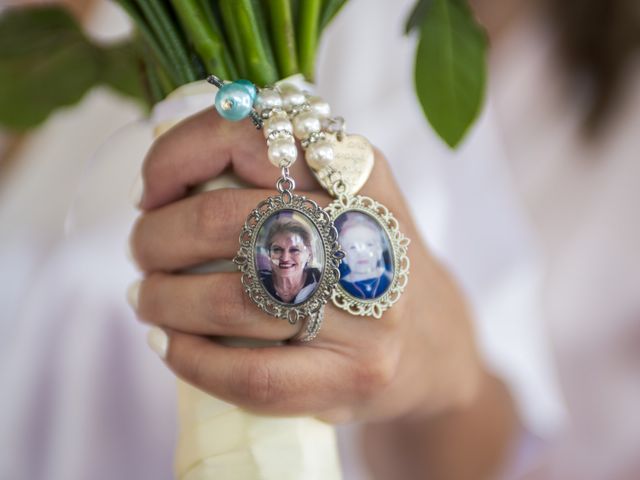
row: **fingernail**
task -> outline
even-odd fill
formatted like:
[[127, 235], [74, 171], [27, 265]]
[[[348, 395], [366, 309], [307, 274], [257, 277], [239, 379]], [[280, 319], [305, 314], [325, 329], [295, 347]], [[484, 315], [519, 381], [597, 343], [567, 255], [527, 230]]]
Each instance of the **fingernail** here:
[[161, 328], [157, 327], [152, 327], [149, 331], [147, 335], [147, 340], [148, 344], [153, 351], [162, 359], [166, 359], [167, 354], [169, 345], [169, 337]]
[[138, 175], [135, 180], [131, 188], [130, 193], [130, 199], [134, 207], [139, 208], [142, 200], [143, 192], [143, 184], [141, 175]]
[[139, 293], [141, 282], [140, 280], [133, 282], [128, 288], [127, 291], [127, 298], [128, 302], [133, 309], [137, 311], [139, 300]]

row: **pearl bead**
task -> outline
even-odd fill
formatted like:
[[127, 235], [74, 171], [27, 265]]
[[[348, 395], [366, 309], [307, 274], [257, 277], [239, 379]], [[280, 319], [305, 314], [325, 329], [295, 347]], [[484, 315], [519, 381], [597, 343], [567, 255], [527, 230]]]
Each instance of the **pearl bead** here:
[[335, 156], [333, 147], [330, 142], [321, 139], [320, 141], [310, 144], [306, 150], [305, 157], [309, 166], [315, 170], [318, 170], [327, 166], [333, 162]]
[[262, 89], [257, 95], [255, 101], [255, 107], [258, 112], [261, 113], [266, 110], [269, 110], [282, 107], [282, 98], [278, 92], [273, 89]]
[[251, 111], [253, 102], [250, 94], [244, 86], [233, 83], [229, 83], [222, 86], [218, 91], [215, 98], [215, 108], [222, 117], [228, 120], [234, 121], [238, 121], [247, 117]]
[[325, 118], [329, 117], [331, 112], [329, 104], [320, 97], [315, 96], [309, 98], [309, 103], [312, 111], [321, 118]]
[[292, 138], [277, 138], [270, 142], [268, 149], [268, 158], [271, 163], [279, 168], [288, 167], [296, 161], [298, 153], [297, 147]]
[[285, 112], [277, 112], [271, 116], [271, 117], [264, 121], [263, 128], [263, 132], [266, 139], [270, 134], [277, 131], [286, 131], [293, 135], [293, 126]]
[[304, 93], [300, 92], [295, 86], [288, 84], [282, 84], [279, 88], [282, 98], [282, 105], [285, 110], [291, 110], [295, 107], [304, 104], [306, 100]]
[[252, 102], [252, 104], [255, 100], [257, 93], [257, 89], [255, 85], [250, 81], [245, 79], [241, 79], [234, 82], [236, 85], [240, 85], [245, 87], [251, 96]]
[[310, 134], [318, 132], [321, 130], [321, 122], [314, 112], [307, 111], [296, 115], [293, 119], [293, 130], [296, 137], [302, 139], [308, 138]]

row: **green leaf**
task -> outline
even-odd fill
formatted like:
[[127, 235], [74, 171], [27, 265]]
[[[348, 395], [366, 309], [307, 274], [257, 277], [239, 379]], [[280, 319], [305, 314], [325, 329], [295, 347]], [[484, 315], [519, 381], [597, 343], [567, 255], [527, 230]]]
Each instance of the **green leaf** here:
[[141, 57], [137, 48], [131, 42], [126, 42], [101, 49], [102, 56], [100, 81], [123, 95], [139, 100], [146, 100], [143, 78], [143, 67]]
[[405, 26], [405, 33], [406, 35], [410, 34], [413, 30], [418, 29], [422, 23], [429, 9], [433, 2], [433, 0], [418, 0], [412, 12], [408, 18], [407, 22]]
[[320, 19], [319, 31], [322, 32], [328, 24], [332, 21], [335, 16], [341, 9], [343, 7], [347, 0], [325, 0], [323, 5], [321, 14]]
[[92, 43], [83, 33], [72, 16], [60, 7], [46, 6], [37, 8], [11, 9], [0, 16], [0, 125], [13, 130], [27, 130], [40, 124], [56, 109], [74, 104], [81, 100], [87, 91], [96, 85], [105, 84], [124, 94], [139, 100], [144, 98], [144, 93], [137, 52], [131, 44], [120, 44], [103, 48]]
[[486, 79], [485, 55], [487, 42], [484, 31], [476, 22], [469, 8], [464, 0], [433, 0], [433, 3], [427, 11], [420, 26], [420, 38], [417, 50], [415, 70], [415, 81], [417, 94], [426, 117], [434, 129], [449, 146], [454, 147], [458, 145], [479, 113], [483, 102]]
[[54, 109], [76, 103], [98, 80], [100, 74], [99, 51], [86, 38], [68, 13], [60, 8], [52, 7], [12, 9], [0, 16], [0, 124], [15, 130], [28, 129], [44, 121]]

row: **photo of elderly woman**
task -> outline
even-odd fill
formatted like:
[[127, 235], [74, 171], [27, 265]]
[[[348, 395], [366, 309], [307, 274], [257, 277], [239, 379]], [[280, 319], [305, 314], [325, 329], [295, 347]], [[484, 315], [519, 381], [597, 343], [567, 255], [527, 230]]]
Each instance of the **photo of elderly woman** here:
[[256, 250], [256, 264], [262, 284], [270, 295], [277, 301], [288, 304], [297, 305], [308, 299], [315, 291], [319, 284], [324, 263], [324, 254], [320, 237], [318, 231], [304, 215], [292, 210], [284, 210], [275, 214], [264, 223], [259, 232]]
[[360, 299], [374, 299], [383, 295], [387, 290], [393, 278], [393, 272], [391, 248], [389, 240], [382, 227], [370, 216], [361, 212], [350, 211], [342, 214], [336, 219], [335, 224], [339, 234], [339, 242], [345, 254], [341, 267], [341, 275], [340, 284], [346, 292]]

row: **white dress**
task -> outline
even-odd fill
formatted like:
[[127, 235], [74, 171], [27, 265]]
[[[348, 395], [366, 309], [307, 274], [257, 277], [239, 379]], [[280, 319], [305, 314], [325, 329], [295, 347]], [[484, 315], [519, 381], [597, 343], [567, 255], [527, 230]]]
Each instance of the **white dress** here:
[[[551, 452], [544, 462], [557, 478], [608, 479], [631, 466], [638, 443], [637, 411], [640, 395], [633, 353], [638, 351], [638, 227], [636, 207], [639, 203], [637, 141], [630, 133], [640, 125], [637, 96], [624, 110], [624, 121], [599, 151], [588, 153], [572, 133], [574, 112], [566, 111], [566, 122], [559, 122], [558, 99], [541, 86], [555, 80], [547, 66], [548, 50], [536, 51], [538, 31], [519, 36], [497, 65], [485, 112], [461, 149], [453, 153], [436, 138], [425, 121], [414, 97], [411, 76], [414, 40], [402, 36], [404, 19], [412, 2], [368, 2], [351, 0], [331, 27], [320, 57], [318, 83], [320, 92], [348, 122], [348, 130], [366, 135], [387, 155], [428, 245], [455, 273], [471, 300], [479, 345], [488, 365], [506, 380], [516, 398], [526, 431], [545, 440]], [[126, 123], [129, 133], [113, 135], [109, 148], [138, 163], [152, 136], [144, 123], [129, 124], [140, 114], [132, 106], [98, 90], [72, 111], [60, 113], [30, 139], [15, 168], [0, 186], [0, 305], [0, 381], [6, 393], [0, 396], [0, 441], [0, 478], [39, 480], [171, 478], [175, 432], [174, 378], [144, 345], [145, 328], [136, 322], [124, 299], [124, 288], [137, 276], [123, 254], [129, 224], [135, 215], [127, 194], [135, 180], [130, 163], [86, 162], [90, 146], [100, 144]], [[345, 479], [366, 478], [347, 429], [342, 430]], [[62, 230], [70, 202], [77, 198], [66, 239]], [[562, 396], [570, 406], [571, 422], [566, 422]], [[538, 60], [538, 65], [517, 61], [524, 56]]]

